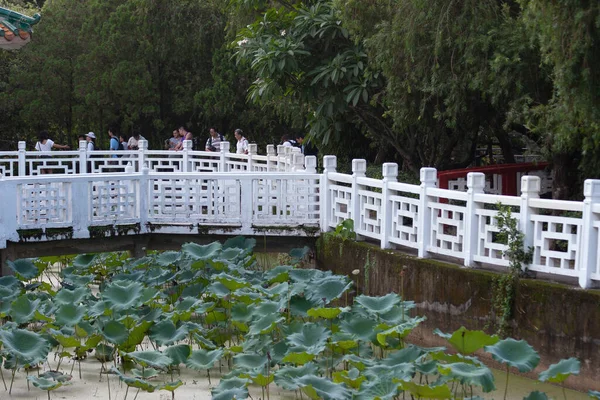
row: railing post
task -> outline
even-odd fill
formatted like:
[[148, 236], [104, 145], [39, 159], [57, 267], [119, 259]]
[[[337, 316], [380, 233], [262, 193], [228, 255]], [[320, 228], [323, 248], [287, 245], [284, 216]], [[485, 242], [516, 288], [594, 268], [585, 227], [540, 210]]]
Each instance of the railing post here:
[[[26, 166], [26, 142], [24, 141], [19, 141], [18, 144], [18, 176], [25, 176], [27, 175]], [[12, 176], [14, 176], [14, 171], [12, 171]]]
[[[86, 179], [76, 178], [71, 184], [71, 197], [70, 201], [72, 222], [73, 226], [73, 238], [78, 239], [90, 237], [89, 227], [90, 223], [90, 210], [91, 206], [90, 191], [90, 182]], [[81, 155], [81, 146], [80, 148], [80, 157]]]
[[292, 152], [292, 172], [296, 172], [303, 171], [304, 169], [304, 155], [301, 153], [294, 152], [293, 154]]
[[83, 140], [82, 140], [78, 142], [79, 146], [78, 148], [79, 156], [79, 170], [81, 174], [85, 174], [88, 173], [87, 168], [87, 142]]
[[149, 168], [146, 166], [142, 166], [141, 173], [137, 176], [139, 180], [139, 190], [137, 191], [138, 199], [138, 209], [141, 233], [146, 233], [148, 230], [147, 226], [148, 220], [148, 215], [150, 214], [148, 209], [150, 204], [149, 197], [151, 193], [149, 189], [150, 180], [149, 175]]
[[257, 144], [249, 144], [248, 147], [248, 160], [247, 171], [249, 172], [253, 172], [254, 170], [254, 164], [253, 159], [254, 155], [256, 155], [258, 151], [258, 147]]
[[323, 157], [323, 173], [321, 174], [320, 187], [320, 198], [321, 224], [321, 231], [326, 233], [329, 229], [329, 225], [331, 216], [331, 194], [329, 190], [329, 179], [328, 174], [336, 172], [337, 164], [336, 156], [329, 155]]
[[463, 250], [464, 256], [463, 265], [466, 267], [470, 267], [473, 262], [473, 258], [476, 251], [478, 240], [477, 210], [480, 208], [480, 204], [475, 201], [476, 194], [484, 193], [485, 183], [485, 173], [471, 172], [467, 174], [467, 198], [466, 209], [464, 217], [464, 245]]
[[229, 172], [227, 168], [227, 154], [229, 153], [230, 147], [230, 143], [226, 141], [224, 141], [220, 143], [220, 155], [219, 172]]
[[316, 174], [317, 163], [317, 159], [316, 156], [305, 156], [304, 159], [305, 169], [306, 173], [311, 174]]
[[583, 224], [582, 227], [580, 244], [577, 258], [576, 267], [579, 271], [579, 283], [581, 287], [585, 289], [592, 286], [591, 275], [594, 272], [598, 272], [599, 263], [599, 253], [598, 249], [599, 237], [599, 228], [596, 227], [600, 218], [599, 213], [594, 213], [594, 209], [600, 202], [600, 180], [595, 180], [589, 179], [584, 182], [584, 195], [582, 219]]
[[357, 239], [360, 239], [360, 235], [358, 233], [362, 228], [361, 223], [361, 219], [360, 215], [361, 207], [359, 196], [359, 188], [358, 179], [365, 176], [367, 164], [365, 159], [353, 159], [352, 162], [352, 174], [351, 201], [351, 217], [354, 222], [354, 229], [357, 234]]
[[267, 172], [271, 172], [272, 170], [272, 159], [277, 156], [276, 153], [275, 146], [271, 144], [269, 145], [267, 145]]
[[[241, 227], [243, 234], [252, 234], [253, 212], [255, 197], [253, 194], [253, 180], [249, 179], [240, 179], [240, 197], [241, 201], [240, 208]], [[244, 175], [240, 176], [243, 177]]]
[[189, 153], [192, 149], [192, 144], [193, 144], [191, 140], [184, 140], [183, 143], [182, 159], [181, 172], [187, 172], [191, 171], [191, 168], [189, 168]]
[[[277, 152], [276, 156], [277, 158], [276, 167], [276, 171], [278, 172], [282, 172], [286, 171], [285, 155], [286, 151], [285, 150], [286, 146], [280, 145], [276, 146]], [[283, 169], [281, 166], [282, 162], [282, 158], [284, 159], [283, 164]]]
[[[313, 203], [318, 197], [318, 189], [315, 183], [315, 179], [310, 178], [303, 181], [310, 185], [310, 188], [308, 192], [307, 201], [309, 205], [308, 211], [310, 212], [309, 217], [314, 218], [319, 215], [317, 212], [319, 207], [318, 207]], [[308, 174], [316, 174], [317, 158], [314, 156], [305, 156], [304, 159], [305, 168], [304, 171]]]
[[138, 166], [136, 167], [136, 171], [142, 171], [144, 167], [151, 168], [151, 164], [146, 165], [146, 153], [148, 149], [148, 142], [145, 140], [139, 140], [138, 143]]
[[532, 220], [531, 215], [535, 213], [533, 208], [529, 206], [529, 199], [535, 199], [539, 198], [539, 194], [541, 187], [541, 181], [539, 177], [535, 176], [523, 176], [521, 182], [521, 202], [520, 206], [519, 229], [524, 234], [524, 248], [527, 249], [533, 245], [534, 233], [534, 224]]
[[420, 169], [420, 181], [421, 179], [418, 216], [418, 233], [419, 237], [418, 242], [418, 257], [423, 258], [427, 258], [429, 255], [427, 250], [430, 245], [431, 237], [431, 212], [428, 208], [428, 188], [436, 187], [437, 175], [437, 170], [434, 168], [425, 167]]
[[381, 216], [381, 228], [380, 226], [381, 241], [380, 245], [382, 249], [389, 248], [390, 244], [389, 239], [391, 235], [393, 211], [392, 208], [392, 202], [390, 198], [389, 182], [397, 182], [398, 168], [398, 164], [394, 163], [384, 163], [382, 167], [382, 173], [383, 177], [382, 184], [382, 193]]
[[[3, 175], [0, 174], [0, 180], [2, 188], [0, 191], [0, 203], [2, 206], [2, 211], [0, 221], [0, 248], [6, 248], [6, 244], [7, 240], [16, 241], [19, 239], [17, 231], [18, 225], [18, 200], [17, 183], [5, 179]], [[7, 273], [5, 265], [1, 265], [2, 277]]]

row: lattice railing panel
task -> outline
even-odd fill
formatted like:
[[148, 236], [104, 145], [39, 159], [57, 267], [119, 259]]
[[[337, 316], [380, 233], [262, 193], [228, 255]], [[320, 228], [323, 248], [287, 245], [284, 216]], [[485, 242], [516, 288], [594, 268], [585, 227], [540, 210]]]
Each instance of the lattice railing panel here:
[[35, 183], [18, 185], [18, 197], [19, 201], [17, 205], [17, 223], [22, 228], [32, 227], [57, 226], [64, 226], [70, 223], [72, 218], [71, 209], [72, 198], [71, 193], [71, 184], [63, 182], [50, 182], [46, 183]]
[[465, 207], [436, 202], [429, 202], [429, 212], [431, 212], [431, 243], [428, 251], [435, 253], [452, 256], [459, 258], [463, 256], [462, 252], [464, 243], [464, 221]]
[[26, 164], [28, 175], [57, 174], [75, 174], [80, 172], [79, 163], [79, 158], [54, 156], [35, 156], [37, 157], [27, 159]]
[[328, 221], [330, 227], [335, 227], [344, 220], [352, 218], [352, 190], [350, 186], [343, 186], [343, 184], [337, 184], [331, 181], [328, 189], [330, 193], [330, 209], [328, 213], [330, 217], [330, 221]]
[[[477, 244], [475, 248], [473, 257], [474, 261], [496, 265], [509, 266], [509, 259], [504, 255], [504, 251], [507, 249], [507, 245], [498, 240], [498, 234], [499, 230], [496, 219], [497, 213], [497, 209], [490, 209], [480, 208], [475, 211], [476, 225], [476, 230], [473, 234], [477, 234]], [[519, 221], [519, 212], [513, 212], [511, 216]]]
[[355, 220], [355, 230], [358, 234], [378, 239], [381, 233], [382, 219], [382, 193], [363, 189], [358, 191], [358, 199], [360, 206], [360, 214], [357, 222]]
[[418, 224], [419, 199], [402, 196], [398, 194], [394, 194], [389, 196], [391, 203], [392, 220], [391, 231], [389, 241], [395, 244], [414, 248], [418, 248], [418, 237], [419, 233]]
[[137, 190], [137, 183], [133, 180], [114, 179], [114, 180], [93, 181], [88, 184], [91, 186], [91, 217], [92, 223], [99, 222], [112, 221], [116, 223], [122, 223], [132, 221], [139, 218], [138, 202], [136, 194]]
[[562, 275], [571, 275], [575, 276], [579, 273], [575, 269], [575, 264], [579, 243], [579, 233], [582, 227], [582, 219], [576, 218], [533, 214], [531, 218], [534, 224], [533, 235], [533, 260], [528, 269], [536, 271], [548, 273], [558, 273]]
[[291, 223], [314, 224], [318, 223], [320, 214], [319, 197], [319, 179], [261, 179], [253, 181], [253, 220], [262, 223], [268, 222], [281, 223]]

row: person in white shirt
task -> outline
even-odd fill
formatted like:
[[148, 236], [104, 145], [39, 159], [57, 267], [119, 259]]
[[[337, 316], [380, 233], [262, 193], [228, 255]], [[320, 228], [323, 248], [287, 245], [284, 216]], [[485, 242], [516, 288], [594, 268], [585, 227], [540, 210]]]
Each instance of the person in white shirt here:
[[236, 153], [239, 154], [248, 154], [248, 141], [243, 135], [243, 131], [239, 128], [234, 131], [234, 135], [237, 141], [237, 148]]
[[87, 148], [86, 146], [87, 151], [92, 151], [96, 150], [96, 146], [95, 143], [96, 137], [94, 133], [95, 132], [89, 132], [84, 136], [86, 136], [87, 144]]
[[66, 150], [70, 148], [68, 145], [61, 145], [54, 142], [50, 139], [47, 131], [41, 131], [38, 135], [38, 141], [35, 146], [35, 150], [40, 151], [51, 151], [53, 148]]

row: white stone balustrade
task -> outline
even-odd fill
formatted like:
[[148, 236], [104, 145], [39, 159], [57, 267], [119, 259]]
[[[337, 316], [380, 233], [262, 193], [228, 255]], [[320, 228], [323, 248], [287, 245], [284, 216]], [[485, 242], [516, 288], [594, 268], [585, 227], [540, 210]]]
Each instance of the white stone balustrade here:
[[[335, 229], [343, 220], [353, 219], [358, 239], [375, 241], [383, 248], [401, 248], [414, 250], [420, 257], [433, 257], [458, 261], [468, 268], [480, 265], [509, 266], [509, 261], [504, 254], [507, 245], [498, 241], [497, 204], [509, 205], [534, 256], [528, 270], [574, 278], [584, 288], [598, 286], [600, 282], [600, 180], [586, 180], [583, 202], [540, 199], [540, 177], [522, 176], [520, 197], [484, 193], [485, 179], [482, 173], [470, 173], [467, 177], [467, 192], [437, 188], [437, 170], [430, 168], [422, 168], [420, 186], [397, 182], [398, 166], [394, 163], [383, 164], [383, 180], [365, 177], [366, 165], [365, 160], [354, 160], [352, 174], [338, 174], [336, 156], [324, 156], [322, 174], [316, 172], [316, 157], [307, 157], [289, 148], [270, 146], [264, 159], [258, 159], [253, 146], [247, 155], [231, 155], [225, 145], [220, 153], [199, 154], [188, 149], [178, 154], [151, 152], [143, 145], [135, 158], [121, 164], [92, 165], [93, 173], [16, 176], [10, 173], [0, 175], [0, 248], [5, 248], [7, 241], [20, 241], [25, 230], [71, 229], [73, 238], [88, 238], [96, 227], [136, 226], [128, 234], [152, 232], [183, 234], [212, 232], [228, 234], [308, 236]], [[14, 164], [17, 171], [32, 160], [15, 158]], [[103, 169], [116, 166], [123, 169], [120, 174], [102, 173]], [[81, 164], [81, 149], [75, 160], [83, 172], [92, 158]], [[52, 240], [48, 234], [28, 240]]]

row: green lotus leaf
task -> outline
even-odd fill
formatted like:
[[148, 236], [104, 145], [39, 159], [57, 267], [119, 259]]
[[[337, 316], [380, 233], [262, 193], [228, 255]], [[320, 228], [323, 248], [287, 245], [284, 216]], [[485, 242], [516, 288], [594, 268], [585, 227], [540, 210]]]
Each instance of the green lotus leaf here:
[[142, 369], [134, 368], [131, 371], [135, 378], [146, 379], [150, 379], [155, 377], [159, 375], [159, 371], [153, 368], [146, 368]]
[[104, 338], [109, 342], [113, 344], [120, 345], [126, 341], [129, 336], [129, 332], [123, 323], [117, 321], [111, 320], [102, 328], [101, 333]]
[[233, 262], [245, 256], [246, 252], [245, 250], [237, 248], [230, 248], [226, 249], [222, 249], [221, 253], [214, 259], [217, 260], [224, 260], [228, 261]]
[[411, 363], [401, 363], [392, 366], [377, 364], [371, 365], [366, 368], [363, 373], [372, 381], [384, 377], [392, 379], [396, 382], [401, 381], [408, 381], [412, 380], [415, 374], [415, 366]]
[[313, 360], [316, 356], [315, 354], [311, 354], [304, 352], [290, 352], [284, 356], [281, 362], [286, 363], [291, 363], [297, 365], [303, 365]]
[[21, 324], [29, 322], [33, 319], [36, 311], [39, 307], [41, 302], [40, 298], [32, 301], [27, 295], [20, 295], [16, 300], [11, 303], [11, 307], [9, 313], [13, 321], [18, 324]]
[[342, 383], [346, 384], [350, 388], [356, 390], [360, 388], [362, 383], [367, 379], [364, 375], [361, 375], [359, 369], [353, 368], [348, 371], [344, 370], [333, 372], [333, 383]]
[[188, 332], [184, 324], [178, 328], [175, 325], [171, 320], [165, 320], [158, 323], [151, 327], [149, 335], [150, 339], [154, 341], [159, 345], [170, 345], [183, 339], [187, 336]]
[[231, 309], [231, 317], [233, 321], [245, 322], [249, 322], [252, 318], [253, 314], [252, 313], [253, 310], [245, 303], [235, 303]]
[[367, 318], [357, 315], [351, 315], [344, 318], [340, 324], [341, 331], [350, 335], [358, 340], [366, 341], [370, 341], [374, 339], [376, 335], [374, 333], [377, 322]]
[[410, 363], [414, 362], [425, 353], [418, 347], [411, 345], [409, 345], [403, 349], [391, 353], [384, 359], [380, 362], [384, 365], [390, 366], [394, 366], [399, 364]]
[[248, 398], [249, 394], [247, 388], [248, 380], [236, 377], [232, 377], [234, 378], [222, 379], [217, 387], [213, 389], [211, 393], [213, 400], [221, 400], [244, 399]]
[[232, 292], [227, 287], [220, 282], [213, 282], [206, 288], [206, 292], [214, 295], [218, 298], [223, 298], [229, 295]]
[[292, 268], [291, 266], [281, 265], [282, 266], [277, 266], [264, 273], [264, 279], [268, 281], [269, 284], [285, 282], [285, 281], [289, 280], [289, 272]]
[[521, 372], [528, 372], [534, 369], [538, 365], [540, 358], [537, 352], [526, 342], [523, 340], [519, 341], [509, 338], [500, 341], [491, 346], [485, 346], [484, 350], [490, 353], [495, 360], [516, 368]]
[[233, 248], [243, 249], [244, 250], [249, 251], [253, 250], [256, 244], [256, 238], [246, 238], [243, 236], [235, 236], [237, 237], [230, 238], [225, 241], [222, 248], [224, 249]]
[[200, 347], [208, 349], [216, 349], [217, 346], [210, 340], [199, 334], [195, 333], [193, 336], [194, 340], [197, 342]]
[[[175, 310], [180, 311], [193, 311], [198, 307], [205, 303], [202, 301], [204, 300], [193, 297], [188, 296], [181, 299], [177, 304], [175, 308]], [[211, 304], [215, 304], [213, 303], [208, 303]]]
[[0, 277], [0, 287], [3, 288], [8, 289], [13, 292], [17, 292], [17, 294], [22, 290], [24, 286], [23, 283], [13, 276], [8, 275], [10, 276], [4, 276]]
[[128, 353], [123, 353], [127, 356], [132, 358], [132, 359], [143, 367], [151, 367], [157, 369], [163, 370], [172, 364], [172, 359], [159, 351], [136, 351]]
[[361, 387], [357, 394], [353, 399], [360, 400], [392, 400], [398, 395], [399, 389], [398, 383], [393, 382], [391, 378], [386, 377], [372, 381], [371, 381]]
[[110, 304], [111, 309], [115, 311], [121, 311], [133, 308], [141, 304], [141, 297], [144, 286], [138, 282], [132, 282], [119, 281], [111, 283], [103, 292], [102, 296], [105, 301]]
[[284, 321], [286, 318], [279, 314], [272, 313], [268, 314], [254, 322], [250, 327], [249, 334], [254, 335], [264, 334], [268, 333], [274, 329], [276, 325]]
[[72, 375], [67, 375], [62, 372], [58, 371], [47, 371], [45, 372], [40, 374], [39, 377], [49, 379], [60, 382], [67, 382], [71, 380], [72, 379]]
[[178, 366], [179, 364], [184, 363], [189, 357], [191, 353], [191, 346], [183, 344], [178, 344], [180, 345], [175, 345], [164, 349], [163, 353], [167, 356], [172, 359], [172, 365]]
[[86, 287], [80, 287], [73, 290], [66, 289], [64, 288], [58, 291], [53, 300], [58, 304], [71, 304], [78, 305], [85, 297], [89, 292]]
[[[275, 285], [269, 288], [265, 289], [260, 289], [262, 292], [266, 294], [268, 298], [288, 297], [290, 291], [288, 282], [283, 282]], [[258, 285], [253, 286], [257, 288]]]
[[412, 332], [413, 329], [417, 327], [420, 323], [426, 319], [425, 317], [421, 317], [417, 318], [411, 318], [410, 320], [390, 328], [382, 332], [377, 333], [376, 337], [379, 344], [383, 346], [387, 346], [387, 337], [390, 336], [400, 339], [402, 339]]
[[314, 318], [333, 319], [335, 318], [343, 312], [349, 311], [349, 307], [337, 307], [333, 308], [312, 308], [307, 311], [307, 315]]
[[449, 387], [445, 385], [434, 386], [424, 385], [420, 385], [413, 382], [400, 382], [400, 387], [404, 390], [410, 392], [414, 397], [419, 398], [444, 399], [452, 398], [452, 394]]
[[327, 276], [324, 272], [319, 270], [313, 269], [293, 269], [289, 271], [289, 275], [292, 280], [298, 282], [307, 282], [313, 280], [320, 279]]
[[265, 375], [259, 373], [258, 375], [254, 376], [250, 376], [250, 378], [253, 383], [262, 387], [266, 387], [267, 386], [274, 381], [274, 375], [270, 374], [272, 375], [264, 376]]
[[233, 291], [245, 287], [251, 286], [249, 282], [248, 282], [242, 278], [238, 278], [230, 275], [226, 273], [222, 272], [222, 273], [213, 276], [213, 279], [219, 282], [225, 286], [228, 290]]
[[28, 281], [37, 278], [41, 272], [30, 259], [20, 259], [15, 261], [7, 260], [6, 263], [11, 270], [15, 272], [16, 276], [23, 281]]
[[289, 255], [291, 258], [293, 262], [298, 262], [306, 257], [310, 252], [310, 247], [306, 246], [302, 248], [295, 248], [291, 250], [290, 249]]
[[47, 378], [35, 376], [27, 376], [27, 380], [31, 382], [34, 386], [42, 390], [51, 391], [63, 386], [63, 382]]
[[477, 365], [483, 365], [480, 360], [475, 357], [464, 356], [458, 353], [454, 354], [449, 354], [442, 350], [442, 351], [433, 352], [429, 353], [432, 359], [436, 361], [441, 361], [448, 364], [452, 363], [456, 363], [463, 362], [472, 364]]
[[235, 366], [241, 368], [245, 370], [256, 369], [260, 369], [264, 367], [267, 362], [267, 357], [263, 355], [257, 354], [253, 354], [241, 353], [243, 354], [238, 354], [234, 356], [234, 362]]
[[158, 386], [158, 390], [166, 390], [172, 392], [173, 392], [178, 388], [183, 385], [183, 382], [180, 380], [179, 380], [172, 382], [168, 382]]
[[215, 258], [217, 254], [221, 251], [222, 245], [218, 242], [214, 242], [207, 245], [199, 245], [195, 243], [187, 243], [182, 246], [182, 251], [186, 254], [190, 256], [194, 260], [206, 260], [210, 259]]
[[355, 302], [359, 304], [368, 312], [375, 315], [382, 314], [387, 312], [391, 310], [394, 306], [398, 304], [401, 300], [400, 296], [394, 293], [390, 293], [384, 296], [374, 297], [363, 295], [356, 297]]
[[60, 345], [64, 348], [70, 348], [79, 347], [81, 344], [80, 339], [76, 337], [71, 336], [67, 336], [57, 333], [52, 333], [52, 337], [59, 342]]
[[530, 393], [530, 394], [523, 398], [523, 400], [548, 400], [548, 398], [546, 394], [542, 392], [536, 391], [534, 391]]
[[224, 312], [212, 310], [211, 312], [206, 314], [205, 321], [206, 324], [211, 325], [216, 324], [220, 322], [227, 321], [228, 317], [227, 316]]
[[106, 301], [98, 301], [91, 305], [88, 309], [88, 316], [94, 318], [101, 316], [107, 316], [111, 314], [112, 312], [110, 309], [110, 303]]
[[149, 329], [152, 325], [152, 322], [148, 321], [139, 321], [128, 333], [128, 337], [119, 346], [120, 349], [124, 351], [134, 351], [136, 346], [142, 343]]
[[304, 325], [301, 330], [301, 331], [287, 336], [286, 340], [292, 352], [304, 352], [317, 355], [325, 349], [328, 338], [331, 336], [331, 332], [324, 327], [316, 324], [309, 323]]
[[296, 379], [296, 382], [308, 396], [312, 399], [335, 400], [351, 398], [351, 392], [342, 385], [334, 383], [327, 379], [313, 375], [306, 375]]
[[115, 352], [115, 348], [111, 346], [101, 343], [103, 344], [98, 344], [95, 349], [95, 358], [99, 360], [100, 362], [104, 363], [108, 362], [113, 361]]
[[311, 285], [307, 287], [305, 294], [309, 300], [318, 301], [327, 304], [333, 300], [341, 297], [344, 292], [352, 287], [352, 282], [348, 281], [347, 277], [338, 275], [324, 278], [315, 283], [315, 285]]
[[201, 349], [193, 351], [189, 357], [185, 362], [187, 367], [198, 371], [205, 370], [212, 368], [215, 362], [216, 362], [221, 358], [224, 350], [220, 349], [209, 351]]
[[22, 364], [27, 364], [32, 365], [44, 361], [49, 353], [50, 347], [49, 343], [44, 337], [37, 333], [15, 328], [16, 329], [10, 330], [0, 331], [0, 339], [6, 351], [17, 359]]
[[84, 269], [88, 268], [93, 265], [98, 255], [94, 254], [84, 254], [82, 255], [77, 255], [73, 261], [73, 267], [77, 268], [78, 269]]
[[433, 331], [434, 334], [448, 340], [452, 337], [452, 333], [446, 333], [442, 332], [439, 328], [435, 328]]
[[159, 266], [163, 267], [167, 267], [177, 262], [180, 258], [181, 254], [180, 252], [170, 251], [166, 251], [162, 253], [157, 257], [156, 258], [156, 262]]
[[588, 396], [592, 398], [594, 398], [600, 400], [600, 391], [596, 391], [590, 390], [588, 392]]
[[451, 364], [438, 364], [437, 368], [441, 375], [448, 376], [452, 379], [458, 381], [463, 384], [480, 386], [486, 393], [496, 389], [494, 382], [494, 377], [490, 369], [485, 366], [476, 366], [472, 364], [462, 363], [455, 363]]
[[158, 388], [147, 381], [139, 378], [126, 376], [121, 371], [114, 367], [112, 367], [110, 372], [118, 376], [121, 381], [124, 382], [127, 386], [136, 388], [140, 389], [149, 393], [152, 393]]
[[580, 371], [580, 361], [575, 358], [570, 358], [561, 360], [557, 364], [553, 364], [545, 371], [541, 372], [539, 376], [539, 380], [543, 382], [561, 383], [565, 380], [571, 375], [578, 375]]
[[449, 343], [458, 351], [462, 354], [467, 355], [471, 354], [485, 346], [495, 345], [500, 340], [497, 335], [491, 336], [482, 331], [472, 331], [467, 329], [463, 326], [454, 332], [448, 339]]
[[76, 306], [72, 304], [62, 304], [58, 309], [55, 315], [56, 322], [60, 325], [67, 326], [73, 326], [77, 324], [82, 320], [84, 316], [86, 311], [86, 307], [82, 306]]
[[299, 389], [299, 385], [296, 381], [297, 378], [308, 375], [314, 375], [318, 373], [318, 369], [317, 365], [311, 362], [309, 362], [299, 367], [289, 366], [283, 367], [275, 371], [274, 376], [275, 383], [279, 386], [287, 390], [295, 390]]

